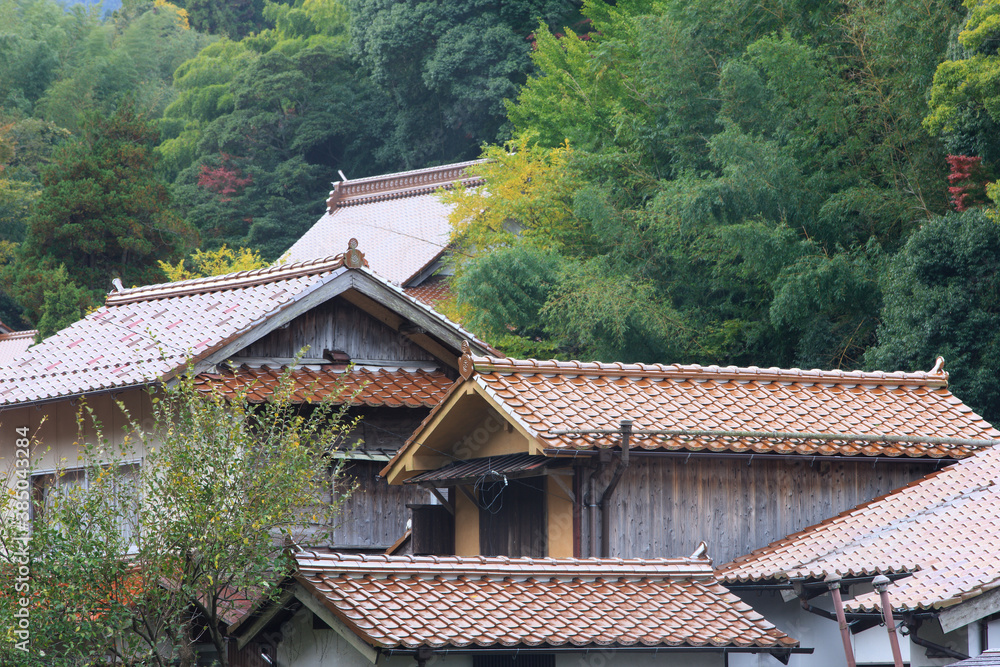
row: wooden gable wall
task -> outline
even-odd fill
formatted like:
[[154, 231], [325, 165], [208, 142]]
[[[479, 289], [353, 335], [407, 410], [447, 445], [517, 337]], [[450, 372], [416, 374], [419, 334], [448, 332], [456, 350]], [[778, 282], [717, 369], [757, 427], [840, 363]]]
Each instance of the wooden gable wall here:
[[[719, 565], [893, 490], [936, 470], [933, 462], [891, 461], [849, 461], [789, 456], [788, 460], [735, 458], [634, 456], [611, 500], [610, 556], [632, 558], [676, 557], [693, 552], [701, 540], [708, 543], [708, 555]], [[613, 462], [599, 478], [598, 493], [605, 487]], [[581, 522], [581, 537], [585, 545], [589, 539], [588, 522]]]
[[406, 361], [424, 361], [434, 365], [434, 357], [425, 350], [369, 314], [339, 296], [294, 319], [285, 327], [273, 331], [234, 355], [232, 359], [249, 358], [267, 358], [286, 359], [294, 356], [305, 346], [309, 346], [306, 358], [320, 358], [325, 350], [337, 350], [345, 352], [355, 361], [399, 362]]

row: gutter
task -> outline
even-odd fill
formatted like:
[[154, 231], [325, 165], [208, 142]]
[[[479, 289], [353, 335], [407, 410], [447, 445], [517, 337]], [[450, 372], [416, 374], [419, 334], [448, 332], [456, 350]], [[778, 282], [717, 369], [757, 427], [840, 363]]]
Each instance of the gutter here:
[[476, 648], [464, 647], [451, 647], [439, 649], [430, 649], [426, 646], [398, 649], [380, 648], [380, 654], [387, 657], [400, 656], [411, 656], [428, 660], [429, 654], [441, 657], [452, 655], [501, 655], [574, 653], [579, 654], [636, 653], [656, 654], [661, 653], [673, 654], [677, 653], [754, 654], [765, 653], [770, 654], [786, 665], [791, 654], [813, 654], [814, 648], [790, 647], [735, 647], [713, 646], [642, 646], [593, 646], [589, 647], [567, 646], [549, 646], [493, 647], [485, 646]]
[[[879, 463], [899, 463], [904, 462], [914, 464], [934, 465], [940, 467], [957, 463], [960, 459], [945, 457], [938, 458], [899, 456], [895, 457], [858, 455], [854, 456], [792, 453], [786, 454], [702, 450], [698, 451], [654, 451], [638, 449], [632, 451], [634, 456], [648, 457], [693, 458], [721, 458], [775, 460], [809, 460], [810, 464], [826, 461], [850, 462], [875, 465]], [[560, 457], [598, 454], [602, 449], [572, 450], [556, 448], [544, 449], [545, 456]]]
[[901, 631], [904, 636], [908, 636], [913, 643], [926, 649], [936, 651], [951, 658], [958, 660], [965, 660], [970, 658], [970, 656], [950, 648], [919, 637], [918, 632], [923, 623], [923, 619], [909, 614], [905, 614]]
[[[625, 470], [629, 465], [629, 447], [633, 421], [629, 420], [622, 420], [619, 433], [621, 434], [621, 455], [612, 477], [604, 491], [599, 502], [601, 518], [601, 557], [610, 558], [610, 514], [608, 510], [611, 498]], [[592, 536], [592, 546], [594, 541]]]

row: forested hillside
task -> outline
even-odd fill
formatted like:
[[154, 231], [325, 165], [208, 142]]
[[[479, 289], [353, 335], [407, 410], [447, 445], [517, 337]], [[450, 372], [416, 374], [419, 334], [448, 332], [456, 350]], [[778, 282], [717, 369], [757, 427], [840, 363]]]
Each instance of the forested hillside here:
[[130, 285], [165, 278], [157, 260], [175, 263], [197, 248], [248, 247], [273, 260], [318, 218], [338, 168], [351, 178], [489, 155], [484, 189], [455, 192], [456, 313], [513, 354], [649, 361], [844, 368], [929, 369], [938, 353], [946, 357], [955, 392], [991, 418], [999, 418], [1000, 245], [993, 182], [1000, 155], [1000, 5], [990, 0], [927, 2], [920, 0], [585, 0], [434, 0], [128, 1], [110, 15], [49, 0], [0, 0], [0, 235], [5, 293], [0, 319], [52, 331], [98, 303], [115, 275]]

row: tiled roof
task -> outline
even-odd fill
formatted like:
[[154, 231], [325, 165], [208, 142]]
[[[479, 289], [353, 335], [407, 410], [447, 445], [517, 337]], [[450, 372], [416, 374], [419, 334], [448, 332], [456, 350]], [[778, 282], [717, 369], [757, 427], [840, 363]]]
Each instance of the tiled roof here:
[[439, 303], [451, 298], [450, 279], [444, 276], [436, 276], [414, 287], [408, 287], [403, 290], [412, 297], [436, 309]]
[[552, 463], [553, 459], [543, 456], [524, 454], [508, 454], [454, 462], [436, 470], [424, 472], [404, 481], [408, 484], [417, 484], [427, 482], [446, 482], [453, 483], [466, 480], [479, 480], [490, 474], [507, 475], [537, 471]]
[[[1000, 561], [996, 557], [1000, 536], [1000, 484], [1000, 448], [993, 447], [870, 502], [787, 537], [720, 568], [719, 576], [729, 582], [796, 579], [822, 579], [833, 572], [845, 576], [864, 576], [911, 571], [916, 573], [897, 581], [890, 590], [893, 605], [900, 609], [945, 608], [1000, 586]], [[845, 603], [852, 610], [870, 610], [878, 608], [878, 594], [871, 593]]]
[[226, 346], [350, 270], [356, 270], [430, 315], [458, 338], [469, 340], [483, 351], [491, 348], [445, 317], [404, 294], [402, 290], [371, 274], [362, 254], [348, 254], [355, 269], [346, 268], [343, 255], [225, 275], [130, 289], [110, 294], [104, 306], [38, 344], [6, 368], [0, 368], [0, 406], [24, 402], [33, 402], [143, 384], [167, 378], [182, 369], [190, 359], [199, 362], [217, 354], [230, 354]]
[[297, 553], [298, 581], [331, 611], [370, 644], [381, 648], [535, 646], [549, 647], [624, 646], [665, 647], [672, 646], [792, 648], [798, 644], [713, 580], [709, 559], [609, 560], [548, 559], [468, 557], [352, 556], [324, 553]]
[[[294, 384], [293, 400], [300, 402], [321, 400], [333, 394], [340, 403], [349, 398], [352, 406], [435, 407], [454, 382], [438, 369], [410, 368], [385, 368], [356, 366], [349, 370], [326, 367], [310, 367], [298, 368], [290, 372], [290, 379]], [[271, 397], [286, 369], [266, 367], [249, 367], [245, 365], [233, 371], [218, 373], [204, 373], [199, 375], [196, 382], [199, 389], [206, 392], [214, 387], [228, 397], [233, 397], [239, 389], [245, 389], [247, 398], [250, 402], [263, 402]]]
[[438, 259], [447, 247], [451, 229], [448, 218], [453, 206], [442, 204], [436, 192], [459, 182], [474, 184], [480, 181], [464, 171], [480, 161], [473, 161], [336, 183], [328, 204], [328, 212], [289, 249], [289, 261], [300, 261], [340, 251], [350, 238], [357, 238], [378, 273], [393, 283], [404, 286]]
[[19, 358], [33, 343], [37, 332], [36, 330], [13, 332], [0, 334], [0, 366], [4, 366]]
[[952, 663], [946, 667], [1000, 667], [1000, 649], [999, 648], [988, 649], [978, 656], [957, 662]]
[[[953, 395], [947, 388], [947, 374], [938, 365], [933, 372], [902, 373], [749, 368], [684, 365], [561, 362], [475, 357], [462, 359], [463, 369], [471, 369], [471, 379], [497, 400], [514, 419], [548, 449], [576, 450], [619, 445], [618, 435], [559, 435], [558, 430], [617, 430], [622, 419], [634, 420], [633, 430], [683, 430], [716, 431], [755, 435], [633, 435], [631, 446], [644, 449], [725, 451], [813, 455], [944, 457], [960, 458], [976, 450], [969, 445], [853, 440], [851, 434], [868, 438], [943, 437], [982, 441], [1000, 438], [1000, 433]], [[844, 440], [809, 439], [806, 434], [845, 435]]]
[[202, 358], [344, 270], [343, 257], [338, 257], [220, 276], [129, 289], [109, 295], [104, 306], [33, 347], [30, 354], [0, 372], [0, 404], [40, 400], [147, 383], [179, 369], [189, 357]]

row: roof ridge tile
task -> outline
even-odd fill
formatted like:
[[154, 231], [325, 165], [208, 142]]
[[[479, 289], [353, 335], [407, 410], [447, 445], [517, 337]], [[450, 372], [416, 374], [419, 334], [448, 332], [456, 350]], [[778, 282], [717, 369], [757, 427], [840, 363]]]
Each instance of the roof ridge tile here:
[[263, 268], [173, 282], [153, 284], [110, 293], [106, 299], [105, 305], [109, 307], [122, 305], [135, 302], [160, 299], [248, 287], [266, 283], [313, 275], [338, 269], [344, 266], [345, 253], [341, 253], [336, 255], [286, 264], [273, 265]]
[[771, 380], [784, 382], [800, 380], [826, 384], [879, 384], [895, 386], [900, 384], [939, 387], [946, 387], [948, 383], [948, 374], [936, 366], [933, 371], [904, 372], [868, 371], [834, 369], [830, 370], [768, 367], [770, 368], [686, 364], [655, 364], [589, 361], [591, 362], [508, 358], [489, 356], [473, 356], [471, 360], [477, 372], [519, 373], [604, 375], [617, 374], [655, 378], [698, 379], [698, 378]]

